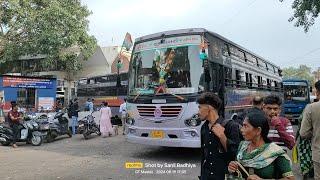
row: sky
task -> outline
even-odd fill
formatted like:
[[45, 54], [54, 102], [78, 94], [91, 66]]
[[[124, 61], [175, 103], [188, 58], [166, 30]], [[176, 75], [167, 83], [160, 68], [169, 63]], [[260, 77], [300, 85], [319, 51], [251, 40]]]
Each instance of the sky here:
[[189, 28], [205, 28], [219, 34], [249, 50], [283, 68], [292, 66], [297, 68], [300, 64], [304, 64], [315, 69], [320, 66], [320, 18], [316, 19], [315, 25], [311, 27], [308, 33], [304, 32], [302, 27], [294, 27], [294, 22], [287, 22], [294, 12], [291, 7], [293, 0], [285, 0], [282, 3], [278, 0], [163, 0], [159, 1], [151, 0], [81, 0], [82, 4], [87, 6], [92, 13], [89, 17], [89, 34], [94, 35], [98, 41], [98, 45], [105, 47], [106, 46], [121, 45], [125, 36], [126, 32], [130, 33], [133, 39], [150, 34], [170, 30]]

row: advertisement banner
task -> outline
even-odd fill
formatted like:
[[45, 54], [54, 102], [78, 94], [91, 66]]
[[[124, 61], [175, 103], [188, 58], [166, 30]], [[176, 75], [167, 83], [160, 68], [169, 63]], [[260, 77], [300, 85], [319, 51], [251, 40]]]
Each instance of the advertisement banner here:
[[22, 77], [16, 77], [4, 76], [3, 79], [3, 87], [7, 87], [22, 88], [34, 88], [45, 89], [49, 89], [53, 88], [53, 80], [49, 79], [32, 78]]
[[52, 110], [54, 106], [54, 98], [52, 97], [39, 97], [38, 100], [38, 110]]

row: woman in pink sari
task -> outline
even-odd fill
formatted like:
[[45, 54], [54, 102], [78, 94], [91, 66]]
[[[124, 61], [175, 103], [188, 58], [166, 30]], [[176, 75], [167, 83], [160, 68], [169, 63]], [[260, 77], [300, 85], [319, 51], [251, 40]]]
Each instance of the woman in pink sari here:
[[104, 102], [103, 105], [100, 110], [100, 132], [101, 132], [103, 137], [109, 136], [113, 134], [113, 128], [111, 123], [111, 119], [112, 115], [111, 110], [108, 106], [108, 103], [106, 102]]

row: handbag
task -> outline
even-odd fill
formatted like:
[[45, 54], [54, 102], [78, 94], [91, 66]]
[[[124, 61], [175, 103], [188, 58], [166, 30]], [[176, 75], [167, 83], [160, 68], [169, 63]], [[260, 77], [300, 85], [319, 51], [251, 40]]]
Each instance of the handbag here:
[[[225, 174], [225, 180], [244, 180], [247, 178], [244, 178], [241, 172], [242, 171], [248, 178], [249, 174], [246, 170], [239, 162], [235, 161], [237, 164], [239, 168], [236, 171], [236, 173], [237, 175], [229, 173], [230, 174]], [[239, 169], [240, 167], [241, 171]]]
[[294, 163], [298, 163], [298, 155], [297, 144], [293, 147], [292, 152], [292, 162]]

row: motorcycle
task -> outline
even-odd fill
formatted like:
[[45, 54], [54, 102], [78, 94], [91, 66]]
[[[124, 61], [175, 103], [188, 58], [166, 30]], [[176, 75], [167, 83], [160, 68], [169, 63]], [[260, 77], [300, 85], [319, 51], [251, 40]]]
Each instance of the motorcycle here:
[[92, 133], [96, 133], [99, 137], [101, 134], [100, 129], [99, 127], [94, 120], [94, 117], [92, 116], [92, 112], [90, 115], [88, 115], [84, 118], [80, 120], [79, 119], [78, 126], [78, 132], [84, 136], [84, 139], [88, 139], [89, 137]]
[[[39, 130], [39, 124], [33, 120], [27, 120], [20, 124], [19, 125], [19, 131], [16, 142], [25, 142], [30, 143], [34, 146], [39, 146], [42, 144], [43, 140], [43, 135]], [[11, 127], [7, 124], [1, 124], [0, 127], [0, 143], [5, 146], [9, 146], [13, 139], [13, 131]]]
[[47, 142], [52, 142], [54, 141], [56, 137], [63, 135], [67, 135], [71, 138], [72, 137], [72, 133], [68, 125], [68, 120], [65, 116], [64, 118], [64, 112], [59, 112], [58, 113], [57, 112], [52, 120], [43, 121], [41, 124], [42, 128], [40, 128], [44, 131], [48, 131], [47, 132], [46, 138]]

